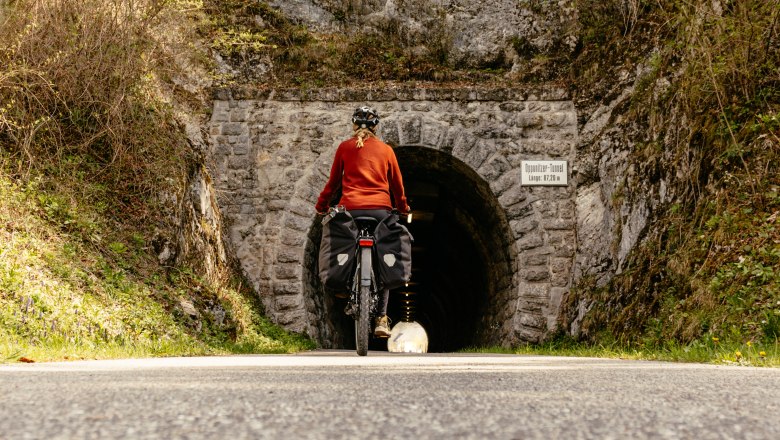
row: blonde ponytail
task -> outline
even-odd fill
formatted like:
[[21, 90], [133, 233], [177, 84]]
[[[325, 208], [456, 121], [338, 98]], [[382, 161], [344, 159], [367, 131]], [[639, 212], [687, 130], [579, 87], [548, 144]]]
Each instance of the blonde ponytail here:
[[365, 139], [372, 137], [377, 137], [370, 129], [366, 128], [356, 128], [354, 132], [354, 136], [357, 142], [357, 148], [363, 148]]

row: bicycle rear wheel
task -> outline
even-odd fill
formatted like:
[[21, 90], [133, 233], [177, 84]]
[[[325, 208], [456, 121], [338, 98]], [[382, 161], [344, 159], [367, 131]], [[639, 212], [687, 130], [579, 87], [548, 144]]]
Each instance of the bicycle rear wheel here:
[[371, 295], [370, 291], [371, 287], [372, 256], [371, 247], [361, 247], [359, 275], [360, 276], [358, 314], [355, 330], [356, 334], [356, 347], [358, 355], [363, 356], [367, 355], [369, 341], [371, 302]]
[[370, 288], [367, 286], [361, 286], [359, 293], [359, 315], [355, 323], [356, 342], [357, 354], [361, 356], [366, 356], [368, 350], [370, 326]]

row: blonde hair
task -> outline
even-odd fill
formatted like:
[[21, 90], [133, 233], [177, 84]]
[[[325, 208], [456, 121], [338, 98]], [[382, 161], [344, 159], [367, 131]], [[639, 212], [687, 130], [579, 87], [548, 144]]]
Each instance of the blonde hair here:
[[359, 129], [357, 125], [353, 125], [354, 135], [357, 141], [357, 148], [363, 148], [365, 139], [372, 137], [377, 138], [374, 132], [367, 128], [360, 128]]

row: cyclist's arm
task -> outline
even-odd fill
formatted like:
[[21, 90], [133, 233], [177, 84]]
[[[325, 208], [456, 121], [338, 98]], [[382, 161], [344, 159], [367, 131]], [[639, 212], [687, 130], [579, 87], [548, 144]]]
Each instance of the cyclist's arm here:
[[410, 209], [407, 203], [403, 183], [401, 172], [395, 155], [392, 149], [390, 149], [388, 176], [391, 192], [394, 198], [394, 205], [397, 210], [403, 214], [409, 213]]
[[343, 161], [341, 155], [341, 148], [337, 149], [331, 169], [329, 179], [325, 187], [321, 193], [315, 206], [316, 211], [319, 213], [323, 213], [327, 212], [330, 203], [333, 196], [340, 188], [342, 183], [343, 167]]

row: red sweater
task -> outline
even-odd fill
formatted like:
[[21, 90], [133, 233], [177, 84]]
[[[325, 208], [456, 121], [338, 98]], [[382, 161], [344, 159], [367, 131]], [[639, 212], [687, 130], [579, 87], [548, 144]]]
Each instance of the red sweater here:
[[[356, 138], [352, 138], [341, 143], [336, 152], [328, 182], [319, 197], [315, 207], [318, 212], [325, 212], [338, 189], [343, 190], [339, 204], [344, 205], [347, 210], [364, 209], [385, 209], [390, 210], [394, 207], [404, 214], [409, 211], [404, 191], [402, 178], [396, 157], [391, 147], [376, 138], [370, 137], [364, 140], [364, 148], [357, 148]], [[391, 201], [391, 190], [395, 201]]]

